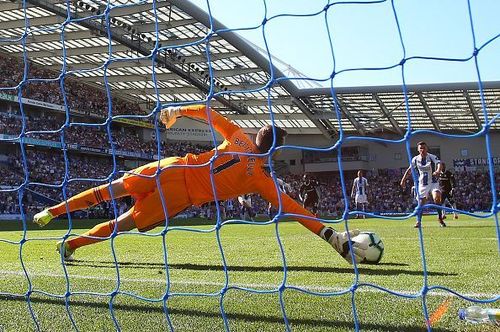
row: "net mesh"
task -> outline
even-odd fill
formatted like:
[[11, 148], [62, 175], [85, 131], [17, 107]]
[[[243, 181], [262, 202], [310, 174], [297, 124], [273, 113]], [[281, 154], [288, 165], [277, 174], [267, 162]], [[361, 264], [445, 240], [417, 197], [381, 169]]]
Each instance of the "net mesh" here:
[[[67, 17], [60, 23], [63, 65], [58, 77], [52, 79], [30, 77], [29, 52], [23, 52], [23, 76], [10, 87], [0, 89], [10, 94], [15, 91], [18, 101], [22, 100], [25, 91], [35, 85], [55, 86], [60, 91], [67, 120], [61, 127], [53, 130], [30, 131], [25, 115], [25, 104], [18, 102], [22, 118], [22, 130], [16, 135], [1, 137], [2, 142], [15, 142], [22, 157], [20, 161], [25, 177], [21, 184], [11, 189], [1, 189], [2, 193], [16, 193], [24, 231], [20, 241], [1, 240], [19, 247], [19, 260], [26, 278], [27, 288], [23, 295], [2, 291], [2, 295], [25, 298], [36, 330], [40, 328], [31, 298], [36, 294], [64, 300], [67, 316], [76, 331], [78, 325], [70, 306], [72, 296], [86, 295], [106, 296], [109, 306], [109, 314], [117, 330], [121, 325], [115, 313], [115, 298], [122, 293], [141, 301], [155, 303], [161, 302], [168, 327], [173, 330], [176, 326], [172, 323], [168, 299], [173, 297], [208, 296], [218, 298], [220, 313], [227, 331], [230, 327], [224, 304], [225, 297], [229, 290], [239, 290], [252, 293], [270, 292], [251, 287], [244, 287], [231, 284], [221, 234], [222, 228], [228, 224], [243, 223], [253, 225], [257, 223], [233, 220], [222, 221], [220, 207], [216, 205], [217, 222], [213, 228], [201, 230], [189, 227], [177, 227], [168, 221], [162, 230], [142, 235], [149, 238], [161, 238], [167, 283], [166, 291], [161, 298], [150, 298], [121, 290], [120, 269], [118, 255], [115, 251], [116, 231], [111, 234], [109, 241], [117, 276], [115, 289], [107, 293], [73, 292], [66, 264], [61, 261], [66, 283], [66, 292], [62, 294], [48, 293], [33, 286], [30, 272], [25, 266], [23, 252], [30, 241], [55, 239], [27, 237], [29, 219], [24, 211], [25, 197], [32, 187], [44, 187], [61, 191], [63, 199], [69, 198], [68, 189], [72, 183], [80, 181], [87, 185], [98, 183], [109, 183], [126, 172], [120, 170], [119, 152], [113, 140], [112, 123], [121, 119], [153, 120], [157, 138], [161, 136], [158, 120], [159, 111], [166, 106], [182, 105], [186, 102], [162, 104], [158, 97], [153, 103], [152, 111], [147, 115], [117, 114], [108, 79], [108, 68], [114, 63], [130, 59], [114, 56], [116, 46], [108, 45], [108, 56], [99, 69], [103, 70], [107, 116], [102, 123], [72, 122], [70, 113], [71, 105], [66, 92], [69, 78], [74, 72], [67, 69], [65, 44], [66, 28], [74, 24], [85, 23], [84, 19], [74, 15], [67, 1]], [[405, 43], [394, 1], [392, 5], [394, 24], [397, 29], [403, 56], [399, 62], [385, 68], [356, 68], [334, 71], [330, 76], [330, 91], [334, 101], [334, 110], [338, 119], [339, 137], [328, 150], [338, 150], [338, 164], [343, 198], [346, 203], [342, 218], [335, 220], [323, 220], [324, 223], [334, 223], [336, 228], [349, 228], [349, 217], [360, 213], [379, 218], [374, 214], [353, 210], [349, 204], [348, 185], [344, 176], [341, 147], [352, 141], [365, 141], [389, 144], [405, 144], [408, 157], [412, 156], [410, 141], [417, 134], [428, 133], [449, 138], [462, 138], [467, 136], [449, 134], [428, 130], [414, 130], [412, 126], [412, 112], [409, 102], [405, 71], [408, 64], [418, 60], [445, 62], [458, 62], [473, 61], [477, 77], [477, 85], [480, 95], [484, 121], [481, 130], [466, 137], [484, 137], [492, 197], [492, 208], [489, 213], [479, 215], [464, 211], [460, 212], [482, 218], [494, 217], [498, 233], [498, 205], [492, 158], [490, 128], [498, 119], [498, 115], [491, 117], [485, 101], [478, 56], [498, 35], [480, 45], [476, 42], [471, 4], [467, 1], [472, 39], [472, 53], [466, 58], [441, 58], [406, 55]], [[368, 71], [381, 71], [399, 68], [401, 76], [401, 88], [404, 94], [407, 120], [404, 137], [399, 140], [390, 140], [374, 137], [345, 135], [343, 128], [343, 116], [336, 96], [335, 79], [345, 73], [359, 70]], [[221, 257], [225, 283], [219, 291], [213, 294], [179, 293], [170, 291], [170, 286], [167, 243], [169, 232], [173, 230], [200, 233], [214, 233]], [[281, 311], [286, 329], [290, 329], [284, 294], [286, 290], [300, 291], [316, 296], [334, 296], [351, 294], [355, 330], [360, 329], [358, 308], [355, 299], [356, 292], [362, 287], [371, 287], [399, 297], [421, 299], [425, 320], [429, 322], [429, 314], [426, 302], [427, 294], [434, 290], [443, 290], [470, 301], [481, 302], [493, 302], [498, 299], [482, 300], [465, 296], [445, 287], [428, 285], [428, 273], [422, 229], [419, 230], [419, 236], [423, 273], [423, 287], [419, 293], [411, 295], [396, 292], [374, 284], [360, 282], [358, 266], [354, 265], [354, 279], [350, 286], [336, 292], [315, 292], [286, 284], [288, 269], [285, 252], [279, 230], [278, 221], [287, 215], [280, 210], [274, 218], [266, 223], [275, 225], [276, 238], [282, 259], [283, 277], [278, 288], [271, 291], [278, 294]], [[112, 160], [111, 169], [104, 178], [72, 178], [70, 172], [70, 157], [68, 152], [67, 133], [74, 127], [90, 128], [95, 127], [105, 128]], [[40, 183], [30, 180], [30, 166], [27, 145], [39, 143], [30, 138], [33, 134], [50, 135], [58, 140], [52, 143], [53, 148], [59, 149], [64, 170], [63, 182], [58, 183]], [[256, 90], [268, 91], [271, 87], [287, 81], [316, 80], [302, 77], [276, 77], [271, 54], [268, 47], [266, 29], [269, 24], [281, 17], [300, 18], [306, 16], [323, 18], [332, 58], [335, 59], [334, 34], [330, 31], [329, 14], [336, 6], [371, 6], [385, 1], [347, 2], [330, 2], [319, 12], [308, 14], [282, 14], [263, 18], [260, 28], [264, 39], [270, 71], [267, 83]], [[237, 29], [213, 30], [213, 18], [210, 14], [210, 26], [205, 40], [199, 40], [192, 43], [173, 47], [161, 46], [157, 41], [149, 56], [141, 58], [152, 62], [152, 80], [158, 95], [156, 73], [156, 58], [163, 52], [176, 50], [195, 45], [206, 45], [206, 41]], [[239, 91], [222, 91], [215, 88], [211, 55], [207, 49], [206, 53], [211, 85], [205, 99], [188, 102], [211, 104], [217, 97], [249, 92], [243, 88]], [[96, 16], [100, 17], [110, 39], [111, 9], [128, 8], [138, 4], [107, 4]], [[12, 39], [13, 43], [21, 43], [25, 50], [31, 26], [26, 11], [31, 2], [23, 1], [26, 26], [21, 39]], [[421, 218], [424, 207], [418, 205], [411, 215], [391, 218], [397, 219]], [[75, 235], [72, 217], [68, 214], [69, 225], [66, 233], [57, 240], [67, 239]], [[162, 143], [156, 139], [156, 159], [162, 158]], [[113, 199], [110, 208], [115, 219], [119, 214], [117, 202]], [[275, 124], [270, 94], [268, 99], [270, 121]], [[217, 144], [215, 130], [211, 128], [213, 143]], [[159, 27], [158, 19], [155, 23], [157, 40]], [[287, 145], [282, 148], [305, 148]], [[325, 151], [325, 149], [307, 148], [316, 151]], [[6, 44], [10, 39], [4, 38], [1, 43]], [[271, 148], [269, 156], [277, 149]], [[426, 207], [438, 207], [428, 203]], [[153, 2], [154, 13], [157, 3]]]

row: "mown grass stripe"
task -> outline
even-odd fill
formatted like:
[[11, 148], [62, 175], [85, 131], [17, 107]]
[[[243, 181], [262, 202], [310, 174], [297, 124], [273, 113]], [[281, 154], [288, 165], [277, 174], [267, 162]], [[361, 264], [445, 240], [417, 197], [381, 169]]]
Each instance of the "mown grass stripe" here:
[[[310, 291], [325, 292], [338, 292], [346, 289], [347, 288], [322, 286], [314, 285], [290, 285], [289, 283], [288, 287], [294, 287]], [[185, 280], [172, 282], [173, 284], [211, 286], [217, 286], [224, 287], [224, 283], [220, 282], [203, 281]], [[259, 289], [271, 289], [278, 288], [279, 284], [264, 284], [248, 283], [250, 284], [235, 283], [228, 286]], [[123, 282], [149, 283], [166, 284], [165, 279], [145, 278], [122, 278], [119, 279]], [[116, 281], [115, 277], [69, 274], [70, 279], [99, 280]], [[498, 296], [498, 294], [482, 293], [459, 293], [465, 297], [478, 298], [493, 298]], [[64, 278], [64, 276], [60, 274], [48, 273], [40, 273], [30, 273], [30, 277], [39, 277]], [[385, 293], [384, 291], [369, 287], [360, 287], [355, 292], [380, 293]], [[434, 296], [445, 297], [450, 296], [450, 292], [440, 291], [432, 291], [427, 294], [427, 296]], [[0, 271], [0, 275], [6, 275], [24, 277], [24, 273], [16, 271], [8, 271]], [[391, 290], [406, 295], [413, 295], [417, 293], [406, 290]]]

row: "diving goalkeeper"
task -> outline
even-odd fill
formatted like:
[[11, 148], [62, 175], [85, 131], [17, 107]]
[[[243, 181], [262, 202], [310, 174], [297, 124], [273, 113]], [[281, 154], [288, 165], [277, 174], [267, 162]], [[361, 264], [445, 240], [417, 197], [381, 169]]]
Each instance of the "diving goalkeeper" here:
[[[280, 195], [283, 212], [304, 215], [297, 219], [303, 226], [329, 243], [343, 257], [350, 262], [354, 259], [358, 262], [363, 260], [365, 248], [357, 243], [352, 242], [353, 256], [349, 253], [348, 232], [338, 232], [314, 219], [314, 215], [305, 209], [286, 194], [276, 190], [271, 176], [264, 168], [266, 156], [243, 155], [238, 153], [266, 154], [272, 146], [274, 141], [273, 126], [267, 125], [259, 130], [254, 143], [241, 128], [216, 112], [201, 105], [164, 108], [161, 112], [160, 119], [168, 129], [174, 124], [177, 118], [183, 116], [207, 121], [225, 139], [216, 149], [196, 155], [189, 153], [182, 157], [169, 157], [132, 170], [122, 177], [110, 183], [89, 189], [34, 215], [34, 222], [43, 227], [54, 218], [64, 213], [84, 209], [112, 199], [110, 191], [115, 199], [131, 195], [135, 200], [135, 205], [117, 218], [97, 225], [82, 235], [57, 243], [57, 249], [66, 260], [71, 260], [75, 249], [107, 239], [114, 231], [121, 232], [137, 228], [141, 233], [153, 229], [192, 205], [201, 205], [215, 200], [213, 190], [215, 188], [217, 200], [226, 200], [248, 193], [257, 193], [277, 207], [279, 203], [277, 194]], [[287, 134], [285, 130], [276, 127], [274, 131], [275, 135], [275, 146], [283, 145]], [[351, 230], [350, 237], [359, 234], [359, 230]]]

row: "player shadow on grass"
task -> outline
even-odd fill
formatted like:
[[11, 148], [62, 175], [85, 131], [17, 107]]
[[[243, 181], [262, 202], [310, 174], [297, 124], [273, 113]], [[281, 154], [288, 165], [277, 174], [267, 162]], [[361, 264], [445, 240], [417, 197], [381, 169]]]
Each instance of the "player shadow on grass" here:
[[[381, 263], [377, 265], [358, 265], [358, 270], [360, 274], [371, 275], [414, 275], [421, 276], [424, 271], [416, 270], [407, 270], [399, 268], [383, 269], [375, 268], [378, 266], [409, 266], [408, 264], [398, 263]], [[307, 266], [292, 266], [288, 265], [286, 269], [290, 272], [311, 272], [334, 273], [353, 273], [353, 267], [329, 267]], [[236, 266], [228, 265], [228, 272], [236, 271], [241, 272], [283, 272], [283, 266]], [[219, 265], [199, 264], [185, 263], [183, 264], [169, 264], [169, 269], [199, 270], [204, 271], [223, 271], [223, 266]], [[74, 260], [65, 264], [69, 266], [74, 266], [98, 268], [116, 268], [115, 263], [111, 261], [94, 261]], [[162, 263], [134, 262], [117, 262], [118, 268], [146, 269], [157, 268], [163, 270], [166, 266]], [[456, 276], [456, 273], [438, 272], [432, 272], [428, 271], [428, 276]]]
[[[320, 318], [322, 319], [294, 319], [292, 314], [287, 316], [291, 329], [300, 329], [301, 325], [312, 327], [337, 328], [354, 329], [354, 322], [350, 321]], [[409, 325], [397, 326], [385, 324], [369, 322], [360, 322], [360, 329], [393, 332], [420, 332], [426, 330], [422, 319], [422, 325]], [[276, 324], [283, 324], [283, 317], [259, 315], [247, 313], [234, 313], [226, 312], [227, 318], [230, 324], [236, 320], [244, 321], [249, 323], [254, 322]], [[184, 308], [168, 307], [169, 315], [181, 315], [194, 317], [220, 319], [221, 315], [219, 311], [210, 312], [188, 308]], [[163, 302], [155, 306], [148, 304], [143, 305], [125, 304], [113, 304], [113, 310], [121, 311], [122, 315], [125, 311], [138, 313], [135, 314], [142, 314], [146, 311], [164, 312]], [[72, 311], [77, 311], [78, 307], [97, 308], [105, 310], [109, 310], [109, 301], [95, 302], [70, 299], [69, 304]], [[64, 299], [44, 298], [40, 298], [37, 296], [30, 296], [30, 303], [66, 306]], [[21, 301], [26, 302], [25, 297], [13, 297], [0, 295], [0, 301]], [[433, 327], [432, 331], [437, 332], [453, 332], [457, 329], [435, 328]], [[78, 325], [78, 318], [75, 323]]]

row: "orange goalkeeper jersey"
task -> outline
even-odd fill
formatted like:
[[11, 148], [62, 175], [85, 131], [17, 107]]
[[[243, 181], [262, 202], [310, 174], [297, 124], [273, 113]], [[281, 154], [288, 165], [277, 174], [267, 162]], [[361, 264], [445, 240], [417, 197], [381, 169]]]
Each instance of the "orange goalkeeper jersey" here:
[[[189, 167], [185, 170], [186, 186], [192, 203], [197, 205], [216, 200], [226, 200], [247, 193], [258, 193], [276, 207], [278, 206], [278, 196], [274, 182], [269, 174], [264, 168], [267, 158], [241, 154], [260, 153], [252, 140], [243, 132], [241, 128], [216, 112], [211, 110], [207, 111], [205, 106], [201, 105], [182, 107], [181, 114], [187, 117], [205, 120], [211, 124], [215, 130], [224, 137], [224, 141], [216, 149], [200, 154], [187, 154], [184, 158]], [[315, 217], [312, 213], [305, 209], [286, 194], [280, 192], [283, 212]], [[317, 226], [313, 227], [313, 231], [318, 234], [323, 227], [322, 223], [317, 222]], [[312, 220], [304, 218], [295, 218], [310, 225]]]

